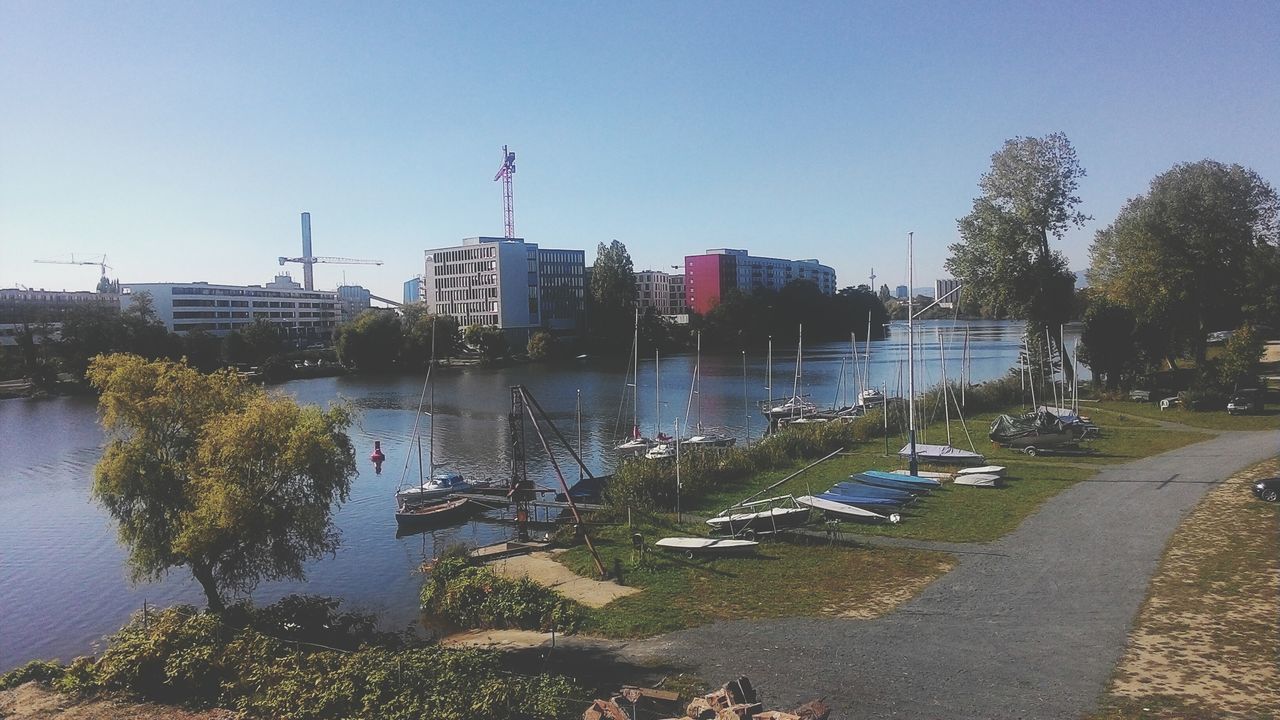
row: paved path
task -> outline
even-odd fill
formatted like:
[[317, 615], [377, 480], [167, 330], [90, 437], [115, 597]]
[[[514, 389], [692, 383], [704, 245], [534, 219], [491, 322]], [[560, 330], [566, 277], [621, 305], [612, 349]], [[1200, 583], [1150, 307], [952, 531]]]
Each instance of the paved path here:
[[1094, 708], [1125, 645], [1128, 633], [1171, 532], [1209, 487], [1245, 467], [1280, 453], [1280, 431], [1224, 433], [1204, 442], [1119, 466], [1106, 467], [1090, 481], [1078, 483], [1049, 501], [1014, 532], [994, 543], [966, 546], [958, 567], [890, 616], [870, 621], [811, 618], [725, 622], [671, 634], [633, 645], [629, 652], [680, 659], [695, 666], [699, 675], [711, 681], [747, 674], [773, 707], [792, 705], [816, 697], [826, 697], [839, 718], [1075, 718]]

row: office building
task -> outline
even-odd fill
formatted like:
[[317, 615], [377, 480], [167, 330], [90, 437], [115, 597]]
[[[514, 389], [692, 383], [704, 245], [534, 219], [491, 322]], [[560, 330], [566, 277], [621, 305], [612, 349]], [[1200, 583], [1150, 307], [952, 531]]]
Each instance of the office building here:
[[939, 306], [943, 308], [952, 308], [959, 299], [959, 293], [955, 291], [960, 287], [960, 281], [953, 279], [936, 279], [934, 286], [934, 298], [940, 300]]
[[345, 323], [350, 321], [364, 311], [371, 308], [371, 292], [366, 287], [343, 285], [338, 287], [336, 292], [339, 303], [339, 322]]
[[423, 301], [422, 292], [422, 283], [423, 279], [420, 274], [404, 282], [403, 287], [403, 304], [407, 305]]
[[752, 256], [746, 250], [730, 249], [710, 249], [704, 255], [685, 256], [685, 295], [688, 311], [706, 315], [718, 302], [726, 291], [735, 288], [747, 294], [763, 290], [779, 291], [790, 282], [802, 280], [814, 283], [823, 294], [834, 295], [836, 291], [836, 274], [831, 267], [820, 264], [816, 259], [792, 260]]
[[258, 320], [266, 320], [278, 328], [284, 338], [297, 340], [329, 338], [338, 322], [340, 313], [337, 292], [306, 290], [285, 273], [264, 286], [221, 285], [204, 282], [180, 283], [124, 283], [120, 300], [121, 310], [127, 310], [142, 293], [148, 294], [157, 317], [171, 333], [201, 330], [217, 335], [225, 335], [235, 330], [241, 330]]
[[65, 312], [74, 308], [91, 307], [100, 307], [112, 312], [118, 312], [120, 308], [120, 294], [113, 292], [68, 291], [56, 291], [10, 288], [12, 289], [0, 289], [0, 323], [46, 323], [59, 322]]
[[636, 294], [637, 305], [642, 313], [651, 307], [659, 315], [670, 315], [670, 280], [672, 276], [665, 272], [653, 270], [635, 272]]
[[678, 316], [679, 315], [687, 315], [688, 311], [686, 302], [685, 285], [685, 275], [682, 273], [670, 274], [668, 281], [669, 293], [668, 307], [669, 309], [668, 315]]
[[908, 289], [906, 285], [901, 285], [897, 286], [896, 285], [895, 296], [898, 299], [905, 300], [908, 296]]
[[545, 327], [560, 333], [578, 332], [582, 327], [585, 274], [585, 252], [578, 250], [542, 249], [519, 238], [476, 237], [464, 239], [462, 245], [425, 250], [424, 299], [430, 313], [454, 316], [462, 327], [474, 324], [499, 327], [507, 332], [509, 343], [523, 343], [534, 330]]

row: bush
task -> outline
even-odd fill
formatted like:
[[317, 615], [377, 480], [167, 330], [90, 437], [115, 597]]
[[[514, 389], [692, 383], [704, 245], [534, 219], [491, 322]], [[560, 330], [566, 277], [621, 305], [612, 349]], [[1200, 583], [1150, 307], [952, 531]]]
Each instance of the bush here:
[[8, 690], [33, 681], [48, 685], [61, 679], [67, 668], [55, 661], [49, 661], [33, 660], [0, 676], [0, 690]]
[[511, 579], [500, 577], [490, 567], [473, 565], [467, 559], [451, 557], [438, 560], [432, 568], [421, 594], [422, 608], [463, 628], [492, 627], [547, 630], [554, 628], [563, 632], [571, 632], [577, 629], [583, 618], [579, 606], [562, 595], [527, 578]]
[[[61, 691], [120, 690], [153, 700], [235, 708], [252, 717], [302, 719], [374, 717], [398, 720], [427, 717], [457, 720], [482, 717], [500, 720], [559, 718], [569, 715], [568, 698], [582, 693], [564, 676], [513, 677], [501, 667], [499, 655], [490, 651], [421, 646], [403, 647], [406, 637], [376, 631], [372, 616], [338, 612], [338, 602], [329, 599], [293, 597], [259, 610], [244, 603], [220, 615], [198, 613], [188, 605], [137, 615], [109, 640], [110, 646], [98, 661], [80, 657], [67, 668], [55, 663], [32, 662], [0, 677], [0, 687], [10, 687], [32, 680], [51, 682]], [[349, 652], [309, 644], [318, 637], [357, 649]], [[388, 642], [390, 646], [371, 644], [365, 640]]]

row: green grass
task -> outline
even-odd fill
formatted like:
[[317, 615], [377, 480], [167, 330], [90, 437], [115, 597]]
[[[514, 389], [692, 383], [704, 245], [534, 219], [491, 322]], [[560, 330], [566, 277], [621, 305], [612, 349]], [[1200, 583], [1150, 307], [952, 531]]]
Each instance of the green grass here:
[[[758, 556], [689, 560], [679, 554], [650, 549], [643, 563], [638, 563], [629, 538], [631, 532], [643, 532], [647, 545], [665, 536], [692, 534], [660, 518], [650, 518], [645, 525], [604, 529], [593, 539], [606, 567], [623, 567], [625, 583], [644, 591], [614, 601], [602, 608], [589, 610], [583, 632], [615, 638], [643, 637], [728, 619], [812, 616], [875, 606], [887, 610], [948, 570], [955, 562], [945, 553], [891, 548], [846, 547], [815, 539], [812, 543], [775, 541], [760, 544]], [[585, 547], [576, 547], [560, 556], [562, 562], [581, 574], [590, 575], [593, 565]]]
[[1100, 401], [1096, 406], [1105, 411], [1118, 412], [1156, 420], [1177, 423], [1195, 427], [1216, 430], [1267, 430], [1280, 428], [1280, 409], [1273, 404], [1259, 414], [1231, 416], [1225, 410], [1205, 411], [1194, 411], [1181, 408], [1161, 410], [1157, 401], [1145, 403], [1125, 401]]

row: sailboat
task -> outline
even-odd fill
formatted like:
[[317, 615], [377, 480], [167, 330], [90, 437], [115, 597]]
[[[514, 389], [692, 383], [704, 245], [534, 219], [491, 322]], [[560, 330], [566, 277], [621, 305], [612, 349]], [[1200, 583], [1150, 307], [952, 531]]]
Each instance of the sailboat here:
[[[475, 486], [465, 480], [461, 474], [453, 471], [437, 470], [434, 460], [434, 386], [431, 380], [434, 361], [427, 374], [424, 384], [423, 396], [420, 400], [412, 438], [418, 449], [419, 483], [417, 487], [405, 487], [409, 462], [407, 458], [396, 495], [398, 520], [411, 508], [444, 500], [453, 493], [471, 491]], [[430, 402], [427, 414], [431, 419], [428, 444], [428, 463], [425, 470], [422, 464], [421, 437], [419, 430], [419, 422], [423, 414], [422, 409], [423, 401], [426, 397], [430, 388]]]
[[696, 423], [693, 427], [693, 432], [689, 437], [680, 439], [679, 442], [688, 446], [721, 448], [730, 447], [735, 444], [735, 439], [721, 432], [705, 428], [702, 422], [700, 394], [700, 360], [701, 332], [697, 332], [697, 354], [691, 383], [690, 398], [686, 406], [685, 425], [689, 427], [689, 416], [690, 404], [696, 409]]
[[[915, 358], [914, 349], [915, 341], [913, 320], [915, 315], [912, 300], [912, 295], [909, 291], [907, 312], [908, 320], [908, 397], [909, 441], [898, 453], [901, 458], [908, 459], [910, 475], [918, 475], [918, 465], [921, 460], [932, 463], [963, 464], [985, 464], [985, 457], [975, 452], [961, 450], [950, 445], [922, 444], [916, 441], [914, 368]], [[909, 233], [908, 240], [909, 259], [908, 264], [909, 282], [908, 287], [914, 287], [913, 248], [913, 233]], [[943, 381], [944, 402], [946, 402], [947, 384]]]
[[639, 310], [636, 309], [635, 326], [633, 338], [633, 355], [632, 362], [633, 376], [630, 384], [633, 400], [633, 422], [632, 429], [627, 438], [615, 446], [615, 450], [622, 453], [635, 455], [647, 452], [656, 443], [642, 435], [638, 422], [638, 340]]
[[801, 389], [803, 369], [803, 326], [799, 325], [799, 330], [795, 371], [793, 379], [793, 395], [779, 403], [771, 398], [766, 402], [763, 412], [771, 423], [780, 425], [792, 423], [800, 423], [813, 422], [812, 418], [817, 412], [817, 406], [806, 397], [801, 395]]
[[664, 459], [675, 458], [677, 454], [674, 439], [661, 432], [661, 401], [660, 397], [659, 352], [655, 348], [655, 433], [656, 443], [644, 454], [647, 459]]

